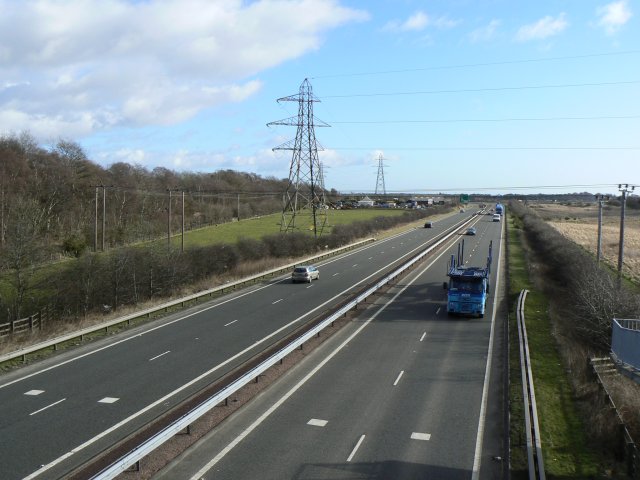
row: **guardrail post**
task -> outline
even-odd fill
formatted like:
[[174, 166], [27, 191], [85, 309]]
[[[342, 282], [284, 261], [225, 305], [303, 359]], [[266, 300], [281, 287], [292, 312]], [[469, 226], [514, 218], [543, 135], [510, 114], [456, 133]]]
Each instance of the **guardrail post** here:
[[28, 317], [29, 321], [29, 327], [30, 331], [33, 331], [33, 325], [34, 317], [35, 316], [31, 315]]

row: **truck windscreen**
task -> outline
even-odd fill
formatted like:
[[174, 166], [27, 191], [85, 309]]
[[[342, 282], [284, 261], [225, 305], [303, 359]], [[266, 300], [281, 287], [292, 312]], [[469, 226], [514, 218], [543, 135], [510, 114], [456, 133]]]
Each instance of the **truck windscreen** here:
[[462, 281], [458, 279], [451, 279], [450, 291], [451, 290], [466, 293], [477, 293], [479, 294], [483, 292], [483, 284], [481, 280], [477, 281]]

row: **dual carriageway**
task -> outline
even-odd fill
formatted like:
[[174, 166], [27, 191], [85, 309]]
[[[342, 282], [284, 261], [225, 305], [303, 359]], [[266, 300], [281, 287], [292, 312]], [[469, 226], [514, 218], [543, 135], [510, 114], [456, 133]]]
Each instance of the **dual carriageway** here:
[[287, 276], [268, 281], [164, 319], [70, 351], [2, 376], [0, 380], [0, 433], [3, 439], [1, 478], [60, 478], [101, 451], [240, 364], [311, 317], [343, 301], [346, 296], [397, 266], [455, 225], [476, 226], [478, 235], [466, 238], [465, 262], [483, 265], [490, 240], [494, 242], [493, 290], [484, 319], [449, 318], [446, 313], [446, 293], [442, 289], [448, 259], [460, 239], [458, 235], [397, 283], [367, 309], [261, 395], [214, 430], [212, 434], [159, 474], [157, 478], [498, 478], [506, 466], [494, 459], [504, 457], [503, 318], [496, 317], [494, 303], [499, 293], [502, 223], [494, 223], [489, 216], [458, 213], [434, 223], [433, 229], [414, 229], [320, 263], [321, 279], [310, 284], [291, 284]]

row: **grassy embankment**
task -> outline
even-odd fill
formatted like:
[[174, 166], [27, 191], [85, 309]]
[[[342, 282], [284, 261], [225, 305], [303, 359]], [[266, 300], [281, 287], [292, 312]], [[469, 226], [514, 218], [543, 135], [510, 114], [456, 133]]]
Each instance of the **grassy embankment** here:
[[529, 276], [526, 248], [523, 243], [522, 232], [517, 218], [509, 215], [507, 226], [509, 245], [508, 267], [509, 271], [510, 332], [510, 352], [511, 462], [513, 479], [527, 479], [527, 465], [526, 442], [524, 427], [522, 388], [519, 358], [518, 335], [515, 310], [519, 292], [523, 289], [529, 289], [525, 307], [525, 317], [542, 439], [543, 454], [547, 478], [579, 479], [592, 478], [601, 474], [597, 455], [589, 448], [587, 438], [575, 404], [571, 385], [561, 359], [548, 314], [548, 301], [542, 293], [536, 290]]

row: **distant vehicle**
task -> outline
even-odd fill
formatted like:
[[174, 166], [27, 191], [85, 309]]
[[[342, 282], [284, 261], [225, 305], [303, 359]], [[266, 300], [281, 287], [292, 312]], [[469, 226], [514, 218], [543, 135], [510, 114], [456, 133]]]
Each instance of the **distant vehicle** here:
[[465, 213], [465, 210], [464, 209], [460, 209], [460, 213]]
[[485, 267], [463, 266], [462, 258], [464, 258], [464, 240], [458, 247], [458, 255], [457, 260], [452, 254], [448, 274], [449, 282], [444, 282], [443, 286], [447, 291], [447, 311], [449, 315], [459, 314], [484, 316], [487, 297], [489, 292], [489, 284], [490, 268], [492, 260], [492, 242], [490, 242], [487, 262]]
[[300, 282], [304, 282], [311, 283], [313, 279], [318, 280], [319, 278], [319, 271], [316, 266], [310, 265], [304, 265], [300, 266], [296, 266], [292, 273], [292, 283]]
[[465, 235], [476, 235], [477, 232], [475, 227], [471, 227], [466, 230]]
[[498, 203], [497, 205], [496, 203], [495, 211], [496, 213], [501, 215], [504, 214], [504, 207], [503, 205]]
[[424, 224], [424, 228], [432, 228], [433, 226], [433, 222], [429, 221]]
[[499, 222], [501, 221], [501, 217], [499, 213], [498, 215], [497, 213], [493, 215], [492, 220], [494, 222]]

